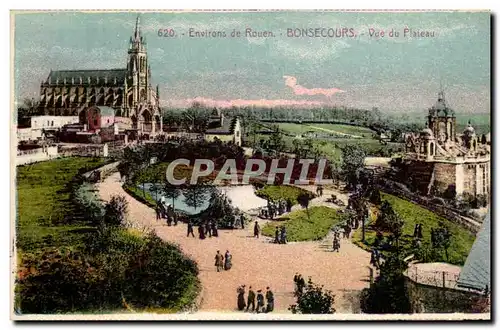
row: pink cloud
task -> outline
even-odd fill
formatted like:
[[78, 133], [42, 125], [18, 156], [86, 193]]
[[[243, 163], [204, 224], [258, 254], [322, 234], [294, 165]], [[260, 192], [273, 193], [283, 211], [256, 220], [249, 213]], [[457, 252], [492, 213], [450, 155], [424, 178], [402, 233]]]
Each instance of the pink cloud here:
[[169, 100], [165, 102], [164, 106], [185, 108], [190, 107], [193, 103], [197, 102], [209, 107], [229, 108], [234, 106], [237, 107], [241, 107], [252, 106], [269, 108], [281, 106], [296, 107], [312, 107], [324, 105], [324, 102], [317, 101], [299, 100], [271, 99], [249, 100], [243, 99], [221, 100], [209, 99], [211, 98], [196, 97], [198, 98], [187, 99]]
[[324, 95], [330, 97], [337, 93], [341, 93], [346, 92], [337, 88], [314, 88], [310, 89], [297, 84], [297, 78], [292, 76], [282, 76], [285, 80], [285, 85], [293, 89], [295, 95]]

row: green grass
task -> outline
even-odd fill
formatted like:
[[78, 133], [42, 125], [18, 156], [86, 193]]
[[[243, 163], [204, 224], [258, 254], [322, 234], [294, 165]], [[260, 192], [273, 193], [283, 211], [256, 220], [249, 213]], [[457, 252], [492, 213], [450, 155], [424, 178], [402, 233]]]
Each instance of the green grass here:
[[[459, 265], [463, 265], [475, 240], [475, 236], [466, 229], [461, 226], [441, 217], [426, 209], [420, 206], [392, 195], [381, 192], [382, 200], [387, 200], [404, 221], [403, 236], [401, 240], [402, 249], [410, 254], [413, 231], [416, 223], [421, 223], [423, 228], [423, 243], [431, 243], [430, 233], [432, 228], [437, 228], [439, 221], [443, 221], [448, 227], [452, 233], [451, 244], [449, 250], [449, 260], [446, 260], [444, 252], [440, 253], [437, 259], [432, 261], [443, 261]], [[370, 249], [374, 242], [376, 233], [370, 227], [365, 232], [366, 244], [361, 242], [361, 229], [357, 230], [352, 237], [353, 242], [366, 249]], [[375, 216], [371, 219], [373, 224], [375, 220]]]
[[324, 206], [314, 206], [309, 209], [310, 220], [308, 217], [306, 210], [301, 210], [290, 213], [285, 221], [272, 221], [267, 223], [262, 229], [262, 234], [266, 236], [274, 237], [276, 226], [285, 226], [287, 230], [287, 239], [291, 242], [320, 240], [326, 236], [333, 226], [343, 221], [344, 217], [335, 209]]
[[[375, 132], [370, 129], [366, 127], [349, 125], [337, 124], [309, 124], [309, 129], [314, 129], [314, 127], [318, 127], [322, 128], [341, 133], [355, 135], [362, 136], [366, 138], [371, 138]], [[320, 131], [327, 132], [322, 130], [317, 130]]]
[[256, 191], [256, 195], [262, 198], [267, 199], [274, 201], [291, 199], [293, 204], [297, 204], [297, 197], [302, 193], [306, 193], [310, 194], [311, 198], [315, 195], [308, 191], [298, 187], [286, 185], [266, 185], [265, 187]]
[[82, 232], [88, 231], [89, 227], [82, 223], [66, 224], [66, 218], [73, 208], [70, 193], [66, 186], [79, 172], [93, 169], [106, 164], [108, 160], [101, 158], [71, 157], [73, 158], [64, 158], [17, 167], [17, 207], [16, 230], [18, 247], [25, 251], [47, 246], [71, 246], [80, 244], [76, 238], [80, 236]]
[[293, 134], [297, 134], [299, 135], [311, 130], [315, 130], [313, 129], [312, 129], [306, 125], [302, 124], [288, 123], [279, 123], [278, 126], [280, 129], [288, 132]]
[[144, 190], [144, 191], [138, 187], [134, 185], [126, 184], [124, 184], [123, 187], [124, 190], [133, 197], [140, 202], [150, 207], [155, 208], [156, 208], [156, 201], [153, 197], [148, 191]]
[[336, 132], [346, 134], [356, 135], [363, 136], [366, 138], [371, 138], [374, 132], [370, 129], [366, 127], [338, 124], [307, 124], [285, 123], [279, 123], [278, 127], [283, 130], [293, 134], [303, 134], [309, 131], [328, 133], [327, 131], [320, 129], [322, 128]]

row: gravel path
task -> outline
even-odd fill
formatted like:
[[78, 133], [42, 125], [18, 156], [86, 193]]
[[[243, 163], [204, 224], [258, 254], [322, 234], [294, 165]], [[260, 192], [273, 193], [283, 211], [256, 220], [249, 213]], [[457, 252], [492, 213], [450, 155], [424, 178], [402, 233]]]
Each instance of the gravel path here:
[[[186, 224], [169, 227], [162, 222], [156, 222], [154, 210], [142, 204], [130, 196], [123, 190], [119, 181], [119, 174], [115, 173], [97, 186], [101, 198], [107, 202], [114, 195], [124, 195], [129, 204], [129, 218], [139, 225], [152, 227], [162, 239], [179, 244], [182, 250], [198, 263], [200, 271], [199, 277], [203, 286], [203, 300], [200, 310], [205, 311], [234, 311], [236, 307], [236, 288], [241, 284], [265, 291], [269, 285], [275, 294], [275, 311], [286, 312], [289, 305], [295, 302], [292, 292], [294, 288], [293, 277], [297, 271], [306, 277], [311, 276], [314, 282], [323, 285], [335, 294], [335, 307], [338, 313], [355, 313], [359, 307], [353, 294], [369, 285], [369, 254], [347, 240], [342, 240], [339, 254], [331, 251], [331, 238], [327, 237], [323, 241], [295, 243], [284, 245], [271, 244], [267, 237], [253, 238], [253, 227], [249, 226], [242, 230], [219, 230], [219, 237], [202, 240], [186, 236]], [[228, 249], [233, 256], [233, 266], [231, 270], [218, 273], [214, 266], [214, 259], [217, 249], [223, 253]]]

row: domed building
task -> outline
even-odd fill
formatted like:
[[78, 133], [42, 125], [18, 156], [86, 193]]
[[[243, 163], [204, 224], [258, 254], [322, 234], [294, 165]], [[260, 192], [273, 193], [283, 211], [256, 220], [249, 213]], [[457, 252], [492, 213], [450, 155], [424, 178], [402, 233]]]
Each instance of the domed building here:
[[446, 102], [444, 92], [440, 91], [438, 95], [438, 100], [428, 111], [426, 126], [419, 134], [406, 134], [404, 162], [406, 182], [420, 193], [426, 195], [444, 195], [451, 194], [455, 196], [460, 196], [466, 194], [476, 197], [480, 195], [490, 196], [490, 145], [485, 137], [486, 143], [481, 143], [470, 121], [462, 134], [456, 132], [456, 118], [454, 110], [449, 107]]

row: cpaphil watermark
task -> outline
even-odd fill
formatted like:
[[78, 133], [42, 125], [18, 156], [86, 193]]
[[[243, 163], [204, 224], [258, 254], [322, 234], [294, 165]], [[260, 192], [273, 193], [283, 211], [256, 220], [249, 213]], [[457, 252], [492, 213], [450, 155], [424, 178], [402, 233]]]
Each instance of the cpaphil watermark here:
[[[264, 159], [247, 159], [244, 168], [239, 170], [235, 159], [227, 159], [220, 169], [216, 171], [214, 162], [209, 159], [196, 159], [192, 168], [191, 177], [178, 178], [174, 177], [174, 170], [178, 165], [191, 166], [190, 160], [182, 158], [171, 162], [167, 168], [166, 173], [167, 182], [172, 185], [197, 184], [199, 179], [210, 176], [215, 172], [218, 172], [213, 182], [215, 185], [220, 184], [224, 181], [228, 181], [232, 184], [249, 184], [251, 178], [258, 178], [265, 181], [269, 184], [274, 184], [278, 174], [282, 174], [282, 184], [294, 184], [305, 185], [312, 184], [322, 185], [334, 183], [331, 179], [325, 179], [324, 175], [327, 168], [327, 159], [321, 159], [317, 162], [313, 159], [298, 159], [298, 164], [300, 168], [300, 173], [297, 178], [292, 179], [294, 173], [297, 169], [297, 159], [288, 159], [285, 167], [279, 167], [280, 163], [280, 159], [273, 159], [269, 166]], [[314, 165], [314, 170], [315, 174], [312, 178], [310, 173], [311, 165]]]

